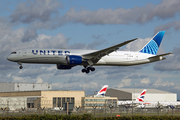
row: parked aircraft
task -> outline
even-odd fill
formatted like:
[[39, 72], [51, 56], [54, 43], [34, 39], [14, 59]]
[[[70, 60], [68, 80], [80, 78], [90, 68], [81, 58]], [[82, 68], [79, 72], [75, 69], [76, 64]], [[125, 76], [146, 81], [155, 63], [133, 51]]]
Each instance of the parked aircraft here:
[[145, 102], [144, 102], [138, 105], [137, 108], [147, 108], [145, 109], [152, 108], [173, 108], [171, 109], [178, 107], [180, 107], [180, 102], [174, 101], [147, 101]]
[[[133, 102], [135, 105], [136, 103], [136, 107], [139, 108], [159, 108], [157, 107], [162, 108], [172, 108], [172, 109], [176, 107], [180, 107], [180, 102], [174, 101], [144, 101], [145, 93], [146, 95], [146, 90], [143, 90], [143, 91], [138, 97], [135, 102]], [[132, 101], [131, 103], [132, 105]]]
[[142, 104], [144, 102], [144, 98], [146, 93], [146, 89], [144, 89], [136, 99], [136, 101], [118, 101], [118, 105], [127, 106], [125, 105], [130, 106], [132, 106], [133, 103], [133, 107], [135, 104]]
[[98, 95], [94, 95], [97, 97], [101, 96], [105, 96], [106, 90], [107, 92], [108, 85], [104, 85], [97, 94]]
[[117, 51], [119, 48], [127, 44], [136, 40], [138, 38], [130, 40], [129, 40], [119, 44], [100, 50], [89, 50], [67, 49], [40, 49], [36, 48], [32, 49], [24, 49], [15, 51], [10, 54], [7, 58], [8, 60], [13, 62], [17, 62], [20, 66], [19, 68], [22, 69], [22, 63], [28, 63], [47, 64], [55, 64], [57, 65], [57, 69], [65, 70], [70, 69], [75, 66], [80, 65], [84, 67], [82, 70], [83, 73], [88, 73], [91, 71], [95, 71], [95, 68], [92, 66], [129, 66], [143, 64], [164, 60], [166, 58], [162, 56], [166, 56], [172, 53], [168, 53], [157, 55], [156, 54], [161, 43], [163, 37], [165, 33], [165, 31], [159, 31], [141, 50], [133, 52], [131, 51]]

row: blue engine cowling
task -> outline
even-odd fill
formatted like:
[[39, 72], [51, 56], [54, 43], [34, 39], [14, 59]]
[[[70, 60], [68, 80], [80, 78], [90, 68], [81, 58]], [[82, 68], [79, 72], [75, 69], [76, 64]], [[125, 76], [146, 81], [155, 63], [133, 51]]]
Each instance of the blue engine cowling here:
[[57, 69], [71, 69], [73, 67], [69, 65], [65, 65], [57, 64]]
[[82, 58], [83, 57], [74, 55], [70, 55], [66, 57], [67, 63], [69, 65], [81, 65], [82, 63]]

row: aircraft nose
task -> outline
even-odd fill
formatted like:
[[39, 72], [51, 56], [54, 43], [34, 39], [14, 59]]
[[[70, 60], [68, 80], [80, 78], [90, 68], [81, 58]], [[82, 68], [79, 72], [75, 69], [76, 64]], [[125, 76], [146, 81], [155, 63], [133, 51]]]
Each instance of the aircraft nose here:
[[10, 57], [8, 55], [7, 60], [10, 60]]
[[7, 60], [12, 61], [12, 58], [10, 54], [7, 58]]

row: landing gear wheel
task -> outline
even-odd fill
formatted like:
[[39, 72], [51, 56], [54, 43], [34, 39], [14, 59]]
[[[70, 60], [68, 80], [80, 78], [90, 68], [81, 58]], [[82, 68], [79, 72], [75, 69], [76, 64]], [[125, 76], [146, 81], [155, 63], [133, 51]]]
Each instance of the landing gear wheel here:
[[91, 67], [91, 70], [92, 72], [96, 70], [95, 69], [94, 67]]
[[91, 67], [88, 67], [87, 70], [90, 71], [91, 69]]
[[87, 68], [86, 73], [88, 74], [90, 72]]
[[19, 69], [22, 69], [24, 67], [20, 66]]
[[82, 69], [83, 74], [85, 71], [86, 73], [86, 69]]
[[88, 74], [91, 70], [92, 72], [95, 71], [95, 68], [90, 66], [91, 67], [87, 67], [87, 69], [85, 65], [83, 70], [82, 68], [82, 72], [85, 73], [87, 73]]

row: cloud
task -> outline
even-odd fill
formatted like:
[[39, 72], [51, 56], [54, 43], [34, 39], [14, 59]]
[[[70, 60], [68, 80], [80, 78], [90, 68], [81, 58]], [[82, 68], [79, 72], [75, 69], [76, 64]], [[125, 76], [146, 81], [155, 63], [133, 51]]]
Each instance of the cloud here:
[[143, 69], [141, 68], [145, 65], [140, 65], [136, 66], [129, 66], [125, 67], [121, 66], [120, 67], [116, 66], [117, 67], [102, 67], [102, 69], [99, 69], [105, 72], [103, 73], [107, 75], [107, 79], [116, 79], [114, 80], [118, 79], [119, 81], [119, 78], [135, 79], [137, 78], [133, 78], [130, 76], [127, 77], [127, 71], [128, 73], [132, 73], [136, 74], [137, 72], [137, 70]]
[[[180, 90], [179, 83], [178, 85], [176, 84], [177, 85], [173, 88], [179, 91]], [[178, 93], [179, 93], [179, 92], [178, 91]]]
[[22, 40], [22, 42], [28, 42], [32, 40], [36, 39], [37, 35], [38, 36], [35, 29], [27, 29], [24, 33]]
[[121, 88], [124, 87], [132, 85], [131, 84], [131, 79], [123, 79], [117, 86], [117, 88]]
[[97, 35], [92, 35], [91, 38], [98, 39], [99, 39], [104, 35], [99, 35], [101, 34]]
[[162, 19], [166, 19], [174, 17], [176, 14], [180, 12], [180, 7], [179, 9], [180, 1], [178, 0], [173, 0], [171, 1], [167, 0], [163, 0], [160, 4], [156, 5], [150, 4], [146, 4], [146, 6], [142, 7], [135, 7], [131, 9], [118, 8], [113, 10], [114, 9], [101, 9], [94, 11], [86, 10], [76, 11], [75, 8], [71, 8], [63, 17], [64, 21], [67, 21], [75, 23], [82, 23], [87, 25], [98, 24], [129, 24], [138, 23], [140, 24], [145, 23], [151, 21], [155, 18]]
[[13, 82], [26, 82], [25, 78], [22, 77], [12, 76], [13, 80]]
[[173, 28], [177, 31], [178, 30], [180, 29], [180, 20], [175, 20], [177, 21], [172, 21], [162, 25], [157, 26], [154, 30], [154, 34], [155, 33], [159, 31], [166, 30]]
[[68, 48], [75, 49], [97, 49], [94, 47], [96, 47], [105, 43], [106, 43], [106, 40], [100, 39], [102, 40], [97, 40], [92, 42], [89, 44], [76, 43], [72, 45], [69, 45]]
[[[151, 86], [150, 79], [151, 75], [144, 74], [143, 67], [149, 64], [129, 67], [96, 67], [96, 71], [88, 74], [82, 74], [81, 72], [82, 66], [76, 67], [66, 71], [56, 69], [56, 65], [33, 65], [23, 64], [24, 68], [19, 71], [17, 63], [7, 61], [6, 58], [12, 51], [25, 48], [47, 48], [45, 49], [71, 48], [92, 49], [107, 42], [105, 39], [106, 34], [92, 35], [91, 38], [96, 40], [88, 44], [77, 43], [73, 44], [69, 44], [70, 38], [65, 37], [62, 33], [58, 33], [54, 36], [40, 33], [42, 31], [49, 32], [45, 30], [52, 30], [59, 28], [63, 25], [71, 23], [75, 24], [79, 23], [87, 25], [96, 25], [119, 24], [143, 24], [155, 20], [167, 20], [179, 14], [179, 0], [174, 0], [170, 1], [166, 0], [162, 1], [159, 5], [148, 4], [142, 7], [136, 7], [129, 9], [120, 8], [114, 9], [99, 9], [94, 11], [88, 10], [76, 10], [75, 8], [71, 8], [66, 14], [60, 14], [61, 11], [59, 10], [62, 5], [59, 1], [51, 0], [36, 0], [32, 1], [27, 1], [19, 4], [8, 18], [0, 17], [0, 67], [1, 73], [0, 71], [1, 82], [31, 82], [38, 83], [47, 82], [52, 83], [54, 89], [69, 90], [85, 90], [87, 94], [92, 94], [100, 89], [102, 84], [108, 84], [113, 86], [116, 83], [115, 87], [123, 88], [121, 87], [131, 88], [131, 82], [138, 81], [136, 86], [141, 87], [148, 85], [148, 87], [159, 87], [158, 89], [164, 88], [168, 86], [173, 86], [173, 82], [169, 82], [158, 80]], [[179, 48], [175, 48], [173, 52], [175, 52], [175, 56], [168, 56], [167, 61], [158, 62], [155, 69], [161, 71], [176, 70], [174, 71], [180, 70], [179, 63]], [[130, 50], [132, 51], [141, 49], [151, 38], [146, 38], [144, 39], [139, 39], [136, 41], [127, 45], [125, 50]], [[167, 28], [166, 25], [164, 29], [168, 29], [172, 27], [179, 29], [178, 21], [169, 22]], [[113, 35], [123, 31], [119, 31], [111, 34]]]
[[140, 50], [142, 48], [149, 42], [151, 38], [149, 38], [149, 37], [144, 39], [138, 38], [139, 39], [126, 45], [126, 50], [135, 51]]
[[155, 64], [155, 66], [153, 68], [158, 71], [179, 71], [180, 69], [180, 48], [179, 47], [175, 47], [172, 52], [174, 54], [166, 56], [166, 60], [164, 60]]
[[33, 1], [26, 1], [24, 4], [23, 2], [19, 4], [18, 5], [16, 9], [9, 17], [11, 18], [11, 22], [13, 23], [18, 22], [26, 23], [27, 24], [32, 22], [36, 20], [38, 20], [42, 22], [44, 22], [49, 21], [54, 14], [58, 14], [58, 9], [60, 5], [61, 7], [61, 3], [59, 1], [51, 0], [34, 0], [36, 1], [31, 2]]
[[[47, 70], [50, 65], [33, 65], [31, 66], [29, 67], [28, 65], [27, 69], [25, 66], [22, 70], [20, 70], [17, 75], [17, 73], [12, 73], [12, 75], [15, 75], [19, 77], [29, 77], [34, 79], [41, 75], [47, 74], [46, 75], [50, 74], [50, 72], [54, 72], [52, 71], [56, 68], [55, 65], [53, 67], [55, 68], [49, 71], [50, 70]], [[18, 66], [15, 68], [18, 69]], [[38, 70], [37, 68], [38, 66]]]
[[154, 82], [153, 86], [157, 87], [164, 86], [162, 87], [167, 87], [174, 86], [174, 83], [172, 82], [167, 82], [169, 81], [163, 82], [163, 81], [160, 77], [157, 81], [156, 79], [156, 82]]
[[36, 83], [43, 83], [43, 80], [39, 77], [38, 76]]
[[[59, 14], [59, 10], [62, 5], [59, 1], [51, 0], [37, 0], [33, 2], [25, 2], [20, 3], [14, 11], [9, 17], [11, 19], [11, 23], [21, 23], [26, 24], [30, 26], [34, 29], [55, 29], [69, 23], [81, 23], [86, 25], [90, 25], [101, 24], [99, 25], [108, 24], [136, 24], [134, 23], [143, 24], [150, 21], [151, 21], [155, 19], [160, 19], [160, 20], [172, 18], [173, 17], [180, 13], [180, 9], [178, 6], [180, 5], [180, 1], [178, 0], [170, 0], [172, 1], [165, 0], [161, 1], [158, 5], [148, 4], [142, 7], [135, 7], [131, 9], [118, 8], [116, 9], [101, 9], [93, 11], [87, 10], [79, 10], [79, 11], [74, 8], [70, 8], [69, 11], [62, 15]], [[101, 36], [92, 36], [95, 38], [99, 38]], [[29, 34], [33, 32], [32, 30]]]
[[147, 75], [141, 75], [133, 74], [129, 76], [126, 78], [133, 79], [145, 79], [149, 76]]
[[85, 83], [81, 83], [81, 84], [78, 82], [68, 83], [64, 83], [60, 82], [52, 83], [52, 88], [54, 89], [67, 90], [71, 89], [69, 90], [83, 90], [87, 93], [85, 94], [92, 94], [90, 95], [94, 94], [95, 91], [100, 90], [101, 86], [99, 86], [97, 82], [93, 82], [89, 81]]
[[149, 84], [150, 82], [149, 78], [144, 78], [140, 80], [140, 83], [143, 84]]
[[11, 33], [12, 27], [13, 27], [11, 23], [7, 22], [8, 20], [5, 18], [0, 17], [0, 39], [1, 39], [6, 36], [10, 33]]
[[25, 30], [24, 28], [20, 28], [18, 29], [14, 31], [13, 31], [7, 35], [6, 35], [1, 39], [0, 44], [0, 50], [3, 51], [10, 51], [19, 49], [28, 48], [35, 48], [33, 47], [42, 48], [40, 47], [45, 48], [60, 48], [65, 46], [66, 48], [68, 41], [69, 40], [65, 38], [63, 34], [60, 33], [53, 37], [52, 36], [48, 36], [43, 34], [40, 34], [35, 38], [30, 41], [26, 42], [24, 42], [20, 41], [24, 38], [24, 34]]

